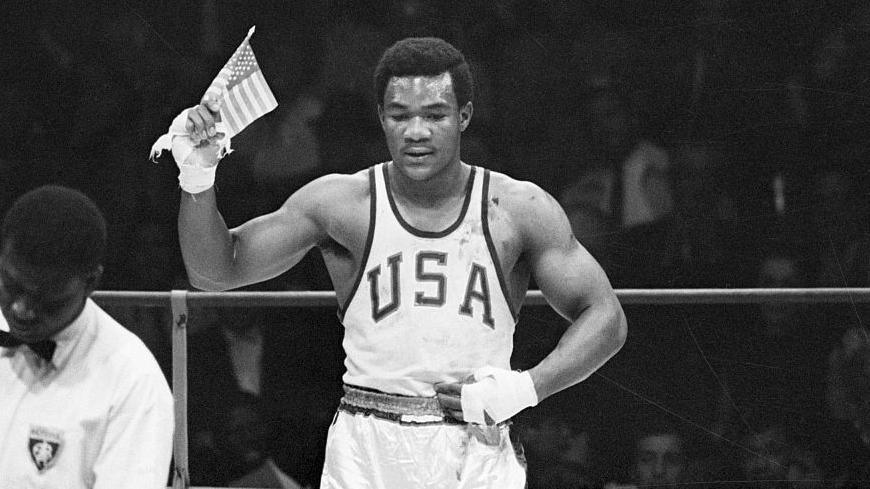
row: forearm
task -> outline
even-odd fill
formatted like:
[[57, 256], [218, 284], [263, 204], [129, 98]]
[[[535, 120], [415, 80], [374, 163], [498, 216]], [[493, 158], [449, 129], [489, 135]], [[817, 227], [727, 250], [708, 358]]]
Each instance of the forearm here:
[[233, 239], [218, 209], [214, 188], [193, 195], [185, 191], [181, 192], [178, 222], [179, 240], [183, 258], [191, 284], [198, 288], [209, 290], [218, 290], [232, 288], [230, 278], [234, 260]]
[[627, 326], [623, 310], [614, 296], [609, 300], [585, 309], [563, 334], [554, 350], [537, 365], [529, 370], [539, 401], [576, 384], [584, 380], [597, 370], [616, 354], [625, 342]]

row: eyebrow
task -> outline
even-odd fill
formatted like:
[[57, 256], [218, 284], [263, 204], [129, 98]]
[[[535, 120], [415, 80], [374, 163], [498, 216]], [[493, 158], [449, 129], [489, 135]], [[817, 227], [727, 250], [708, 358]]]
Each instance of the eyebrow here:
[[[433, 110], [452, 109], [451, 105], [445, 102], [437, 102], [423, 106], [423, 110]], [[397, 109], [404, 109], [408, 108], [408, 105], [398, 102], [389, 102], [384, 106], [386, 110], [392, 108]]]

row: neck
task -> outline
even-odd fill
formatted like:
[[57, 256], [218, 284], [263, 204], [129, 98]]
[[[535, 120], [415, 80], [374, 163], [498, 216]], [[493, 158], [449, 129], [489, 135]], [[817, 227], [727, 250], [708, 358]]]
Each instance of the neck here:
[[390, 178], [390, 185], [393, 195], [397, 198], [409, 203], [423, 207], [432, 207], [461, 195], [464, 195], [466, 182], [470, 173], [470, 167], [466, 164], [459, 161], [446, 167], [440, 172], [425, 180], [417, 180], [409, 178], [400, 171], [396, 171], [392, 164], [388, 170]]

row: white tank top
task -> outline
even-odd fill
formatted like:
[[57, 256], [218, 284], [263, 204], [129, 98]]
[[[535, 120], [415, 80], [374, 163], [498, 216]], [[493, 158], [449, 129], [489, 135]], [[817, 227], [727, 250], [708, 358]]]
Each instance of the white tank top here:
[[339, 313], [345, 328], [343, 346], [346, 353], [344, 383], [391, 393], [414, 396], [435, 396], [433, 384], [463, 380], [479, 367], [486, 365], [509, 369], [516, 315], [509, 303], [505, 280], [490, 233], [487, 218], [489, 171], [472, 166], [461, 211], [456, 221], [444, 230], [432, 232], [416, 229], [402, 218], [390, 191], [386, 162], [370, 167], [371, 209], [370, 225], [362, 267], [349, 296]]

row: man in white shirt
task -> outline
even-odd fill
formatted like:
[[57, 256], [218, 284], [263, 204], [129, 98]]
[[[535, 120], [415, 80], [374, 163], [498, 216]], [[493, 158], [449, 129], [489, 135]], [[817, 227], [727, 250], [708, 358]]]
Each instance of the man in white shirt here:
[[31, 191], [19, 198], [5, 215], [0, 232], [0, 442], [0, 486], [12, 488], [113, 489], [120, 488], [165, 489], [168, 479], [174, 425], [172, 396], [167, 381], [152, 354], [138, 338], [114, 320], [89, 298], [99, 282], [106, 245], [106, 225], [101, 212], [89, 198], [78, 191], [58, 186], [45, 186]]

